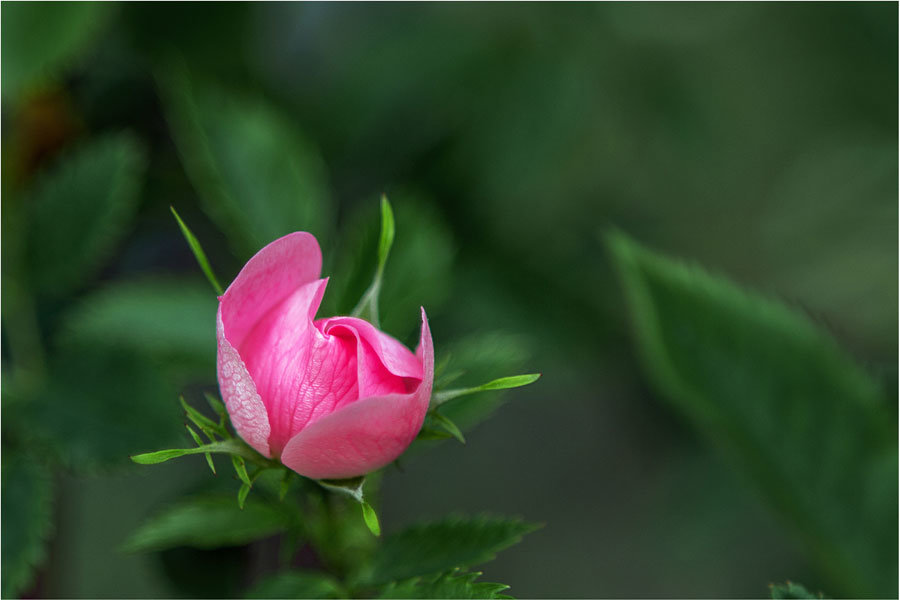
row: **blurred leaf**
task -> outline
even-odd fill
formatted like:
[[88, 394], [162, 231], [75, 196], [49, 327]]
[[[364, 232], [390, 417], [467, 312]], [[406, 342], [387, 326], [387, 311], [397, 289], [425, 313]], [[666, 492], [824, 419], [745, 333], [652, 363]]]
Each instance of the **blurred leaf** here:
[[467, 567], [486, 562], [494, 558], [496, 553], [520, 541], [524, 535], [536, 530], [539, 526], [511, 518], [497, 518], [483, 516], [474, 518], [448, 517], [440, 521], [416, 525], [387, 537], [374, 561], [371, 581], [376, 584], [403, 580], [414, 577], [435, 574], [460, 567]]
[[129, 456], [139, 450], [171, 445], [178, 440], [179, 425], [176, 407], [176, 392], [155, 363], [126, 350], [73, 345], [54, 358], [50, 371], [53, 377], [47, 388], [25, 408], [29, 424], [28, 434], [49, 445], [67, 466], [80, 470], [129, 465]]
[[184, 237], [204, 274], [212, 286], [217, 295], [222, 296], [224, 292], [213, 272], [207, 257], [196, 237], [180, 217], [174, 207], [169, 207], [178, 224]]
[[186, 170], [200, 196], [206, 211], [226, 233], [236, 251], [248, 256], [279, 237], [298, 230], [310, 231], [322, 241], [328, 237], [332, 225], [333, 213], [327, 187], [325, 166], [312, 144], [303, 137], [297, 126], [262, 98], [246, 98], [192, 79], [182, 63], [172, 61], [158, 71], [160, 89], [173, 135]]
[[508, 585], [485, 582], [474, 582], [481, 576], [481, 572], [451, 572], [437, 577], [421, 579], [417, 578], [390, 585], [380, 594], [379, 599], [512, 599], [501, 592], [510, 588]]
[[95, 138], [64, 158], [49, 171], [41, 175], [28, 200], [28, 268], [39, 291], [51, 295], [62, 295], [84, 283], [97, 269], [119, 240], [128, 233], [128, 227], [136, 211], [145, 164], [143, 152], [136, 139], [126, 132]]
[[274, 535], [287, 529], [290, 523], [289, 515], [283, 510], [271, 504], [248, 499], [243, 509], [239, 508], [233, 497], [209, 496], [181, 501], [151, 518], [132, 534], [124, 544], [124, 550], [130, 552], [156, 551], [181, 546], [187, 546], [205, 549], [241, 545]]
[[434, 393], [432, 400], [432, 404], [436, 406], [440, 405], [452, 399], [481, 392], [495, 390], [502, 390], [525, 386], [534, 382], [540, 378], [541, 374], [524, 374], [499, 378], [478, 386], [468, 388], [458, 389], [444, 390]]
[[[452, 268], [455, 251], [450, 230], [430, 205], [422, 200], [406, 194], [392, 194], [391, 202], [395, 223], [396, 235], [385, 270], [379, 297], [381, 329], [402, 340], [417, 332], [420, 325], [420, 307], [424, 306], [429, 315], [434, 316], [452, 289]], [[351, 215], [340, 242], [334, 250], [337, 257], [320, 314], [350, 314], [372, 280], [372, 273], [376, 271], [380, 235], [379, 220], [373, 203], [366, 203], [361, 209]]]
[[110, 6], [102, 2], [61, 2], [55, 3], [13, 2], [3, 7], [2, 30], [2, 84], [4, 100], [16, 99], [43, 80], [54, 76], [84, 50], [105, 21]]
[[638, 347], [650, 376], [662, 392], [746, 469], [774, 504], [799, 527], [824, 573], [853, 595], [893, 596], [896, 591], [897, 457], [896, 436], [880, 388], [839, 349], [835, 342], [804, 317], [779, 304], [744, 291], [695, 267], [655, 255], [615, 232], [607, 238], [623, 280], [635, 326]]
[[339, 583], [326, 574], [316, 572], [294, 571], [283, 571], [263, 579], [254, 586], [246, 595], [246, 599], [335, 599], [346, 598]]
[[75, 308], [66, 315], [63, 325], [63, 338], [81, 343], [134, 350], [158, 357], [190, 357], [212, 368], [215, 355], [215, 324], [216, 298], [207, 288], [194, 281], [180, 281], [168, 279], [148, 279], [138, 281], [113, 283], [79, 300]]
[[821, 594], [818, 596], [811, 594], [803, 585], [789, 581], [784, 584], [770, 585], [770, 593], [772, 599], [802, 599], [806, 600], [813, 599], [819, 599], [823, 598]]
[[45, 544], [53, 529], [52, 503], [53, 499], [52, 474], [47, 468], [28, 457], [12, 451], [4, 450], [2, 466], [2, 596], [7, 599], [17, 597], [30, 585], [34, 577], [34, 570], [41, 564], [46, 554]]

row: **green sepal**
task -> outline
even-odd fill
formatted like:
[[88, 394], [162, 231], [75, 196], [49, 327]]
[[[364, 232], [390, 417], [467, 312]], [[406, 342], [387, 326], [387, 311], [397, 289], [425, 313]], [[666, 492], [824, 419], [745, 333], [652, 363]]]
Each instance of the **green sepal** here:
[[285, 467], [283, 475], [280, 482], [279, 491], [279, 500], [282, 501], [284, 500], [290, 487], [290, 482], [293, 472]]
[[[186, 428], [198, 446], [203, 446], [203, 442], [199, 435], [189, 425], [185, 424]], [[208, 464], [213, 474], [216, 475], [215, 467], [210, 453], [208, 452], [204, 454]]]
[[431, 411], [429, 414], [435, 422], [443, 428], [453, 437], [457, 439], [460, 443], [465, 444], [465, 439], [461, 431], [452, 420], [442, 415], [436, 411]]
[[205, 392], [205, 397], [208, 403], [215, 413], [220, 416], [219, 425], [224, 431], [227, 417], [227, 410], [223, 402], [214, 395]]
[[436, 392], [432, 395], [431, 403], [432, 407], [436, 407], [450, 400], [463, 396], [485, 391], [498, 390], [520, 387], [536, 382], [541, 376], [540, 372], [536, 374], [526, 374], [499, 378], [478, 386], [468, 388], [447, 390]]
[[361, 504], [363, 516], [366, 525], [375, 537], [380, 536], [381, 532], [380, 524], [375, 510], [366, 502], [362, 500]]
[[365, 480], [365, 476], [357, 476], [359, 477], [344, 479], [332, 479], [316, 480], [320, 485], [331, 491], [340, 493], [349, 496], [360, 503], [364, 503], [363, 492], [363, 487]]
[[211, 420], [202, 414], [186, 402], [183, 396], [179, 396], [179, 400], [188, 417], [207, 437], [212, 442], [217, 441], [213, 434], [217, 434], [224, 438], [228, 438], [228, 434], [224, 427]]
[[215, 291], [217, 295], [221, 296], [224, 292], [213, 272], [206, 255], [197, 239], [181, 218], [173, 206], [169, 207], [178, 224], [184, 237], [192, 251], [201, 269]]
[[232, 455], [232, 462], [235, 470], [238, 476], [243, 483], [247, 486], [251, 486], [252, 484], [251, 480], [247, 472], [245, 462], [243, 458], [236, 455]]
[[235, 454], [255, 461], [258, 459], [249, 451], [253, 451], [241, 441], [233, 439], [231, 440], [221, 441], [194, 448], [178, 449], [169, 449], [135, 455], [131, 456], [131, 460], [136, 463], [143, 465], [148, 465], [161, 463], [176, 458], [188, 455], [211, 453], [224, 453]]
[[245, 502], [249, 493], [251, 489], [251, 485], [248, 483], [243, 483], [238, 492], [237, 499], [238, 497], [238, 504], [241, 510], [245, 509], [244, 508]]

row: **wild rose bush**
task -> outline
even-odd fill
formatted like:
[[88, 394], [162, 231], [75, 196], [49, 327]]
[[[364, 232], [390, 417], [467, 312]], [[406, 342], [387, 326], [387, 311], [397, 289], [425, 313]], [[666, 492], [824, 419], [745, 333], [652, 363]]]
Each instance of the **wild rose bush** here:
[[[480, 386], [432, 393], [435, 375], [434, 347], [425, 309], [421, 307], [421, 329], [416, 353], [357, 315], [315, 319], [329, 280], [321, 278], [322, 254], [316, 238], [307, 232], [293, 232], [269, 243], [251, 258], [220, 297], [216, 320], [218, 383], [223, 402], [211, 395], [207, 398], [220, 420], [214, 421], [181, 399], [187, 417], [210, 441], [204, 444], [195, 429], [187, 428], [198, 447], [144, 453], [131, 458], [139, 464], [155, 464], [186, 455], [204, 454], [211, 470], [216, 471], [211, 453], [229, 453], [240, 485], [235, 503], [239, 511], [249, 510], [248, 497], [255, 482], [272, 472], [281, 472], [277, 505], [285, 504], [292, 472], [305, 478], [301, 490], [317, 499], [328, 491], [361, 504], [362, 519], [372, 535], [379, 536], [382, 530], [365, 488], [367, 477], [395, 461], [417, 437], [463, 439], [459, 428], [436, 409], [444, 402], [477, 392], [522, 386], [537, 380], [537, 374], [499, 378]], [[300, 585], [290, 580], [297, 574], [285, 573], [289, 585], [277, 579], [260, 587], [274, 587], [276, 596], [306, 595], [315, 590], [318, 596], [368, 594], [380, 589], [386, 597], [465, 595], [494, 598], [508, 586], [475, 581], [479, 574], [458, 571], [515, 542], [536, 526], [521, 521], [482, 517], [473, 519], [454, 518], [424, 526], [425, 536], [399, 533], [371, 560], [347, 564], [348, 553], [330, 548], [353, 518], [345, 517], [337, 523], [321, 514], [321, 505], [300, 499], [302, 521], [328, 521], [317, 528], [305, 527], [294, 536], [308, 538], [324, 561], [339, 565], [350, 574], [343, 582], [326, 573], [303, 573]], [[378, 294], [394, 234], [393, 215], [388, 199], [383, 198], [378, 264], [373, 282], [356, 308], [378, 322]], [[173, 208], [173, 214], [212, 286], [219, 292], [219, 284], [197, 239]], [[160, 544], [157, 524], [151, 522], [132, 536], [127, 546], [133, 550], [151, 549]], [[157, 518], [157, 523], [179, 519], [186, 507], [179, 507]], [[392, 552], [416, 555], [398, 562], [385, 560]], [[422, 428], [428, 416], [439, 429]], [[238, 437], [234, 437], [226, 426], [226, 415]]]

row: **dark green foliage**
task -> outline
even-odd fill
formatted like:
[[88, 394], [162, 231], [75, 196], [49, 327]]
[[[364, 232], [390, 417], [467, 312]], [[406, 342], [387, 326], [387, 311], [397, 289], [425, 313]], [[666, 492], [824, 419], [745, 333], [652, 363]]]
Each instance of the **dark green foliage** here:
[[83, 343], [135, 350], [151, 357], [181, 359], [192, 359], [210, 369], [214, 366], [216, 298], [207, 287], [196, 281], [181, 281], [170, 279], [147, 279], [143, 280], [111, 284], [81, 299], [66, 316], [62, 330], [63, 337]]
[[170, 125], [186, 170], [203, 202], [206, 211], [226, 234], [240, 256], [247, 258], [273, 240], [288, 233], [300, 230], [312, 232], [322, 242], [326, 241], [332, 226], [332, 210], [328, 195], [324, 165], [312, 144], [308, 142], [293, 123], [262, 98], [246, 98], [192, 79], [182, 62], [172, 61], [160, 70], [160, 92], [165, 104]]
[[53, 497], [52, 476], [50, 470], [23, 454], [4, 450], [2, 465], [2, 531], [0, 535], [2, 542], [2, 597], [7, 599], [16, 597], [31, 584], [35, 568], [39, 566], [46, 556], [46, 541], [53, 530]]
[[487, 582], [476, 582], [477, 578], [481, 576], [480, 572], [452, 572], [435, 577], [429, 578], [417, 578], [388, 586], [380, 595], [379, 599], [509, 599], [513, 598], [500, 593], [510, 588], [507, 585]]
[[129, 465], [129, 455], [145, 450], [169, 446], [178, 441], [185, 431], [179, 426], [176, 390], [157, 364], [143, 356], [120, 349], [74, 345], [54, 359], [50, 367], [54, 377], [35, 399], [21, 408], [29, 424], [23, 434], [36, 437], [40, 443], [54, 450], [54, 455], [67, 466], [78, 470]]
[[144, 154], [137, 140], [128, 133], [101, 136], [79, 147], [40, 177], [26, 204], [28, 229], [27, 242], [27, 266], [34, 285], [40, 293], [58, 297], [85, 284], [120, 240], [128, 234], [130, 224], [136, 211], [145, 164]]
[[346, 598], [339, 583], [329, 576], [320, 572], [284, 571], [264, 578], [252, 587], [246, 595], [246, 599], [335, 599]]
[[34, 2], [11, 2], [3, 7], [2, 16], [2, 85], [4, 101], [11, 99], [15, 100], [47, 79], [54, 77], [60, 69], [65, 67], [86, 47], [105, 20], [111, 6], [102, 2], [74, 2], [46, 4]]
[[181, 501], [153, 517], [131, 535], [124, 545], [124, 549], [131, 552], [160, 550], [181, 546], [186, 546], [207, 549], [245, 544], [283, 531], [288, 528], [291, 519], [286, 509], [270, 503], [248, 499], [243, 509], [239, 508], [232, 495], [199, 497]]
[[892, 596], [896, 593], [897, 557], [897, 446], [896, 431], [881, 389], [829, 337], [804, 316], [780, 304], [742, 290], [699, 269], [650, 253], [619, 233], [609, 235], [610, 246], [623, 280], [634, 322], [639, 352], [650, 376], [660, 391], [746, 470], [774, 505], [798, 528], [825, 575], [849, 594]]
[[474, 518], [450, 517], [438, 521], [413, 526], [387, 537], [374, 560], [371, 581], [376, 584], [435, 574], [460, 567], [469, 567], [489, 561], [500, 551], [520, 541], [524, 535], [535, 530], [540, 526], [509, 518], [496, 518], [483, 516]]

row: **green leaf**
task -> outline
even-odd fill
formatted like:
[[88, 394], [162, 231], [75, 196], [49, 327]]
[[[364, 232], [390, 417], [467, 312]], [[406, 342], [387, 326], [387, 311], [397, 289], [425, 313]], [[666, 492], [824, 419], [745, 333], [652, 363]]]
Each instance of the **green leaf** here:
[[15, 3], [4, 6], [2, 22], [2, 89], [4, 100], [11, 99], [15, 100], [72, 63], [76, 56], [84, 51], [106, 21], [109, 6], [102, 2], [31, 3], [27, 2]]
[[381, 535], [381, 527], [376, 512], [367, 502], [363, 501], [361, 505], [364, 520], [366, 525], [372, 533], [376, 537]]
[[255, 585], [246, 595], [246, 599], [334, 599], [347, 598], [340, 584], [325, 573], [300, 571], [294, 571], [283, 571], [263, 579]]
[[817, 596], [809, 592], [803, 585], [788, 581], [783, 584], [774, 584], [770, 585], [770, 594], [772, 599], [802, 599], [806, 600], [813, 599], [823, 599], [821, 593]]
[[[533, 346], [524, 336], [498, 332], [487, 332], [470, 335], [457, 341], [441, 352], [447, 359], [441, 358], [446, 362], [440, 384], [445, 387], [448, 381], [459, 380], [466, 388], [494, 378], [499, 374], [512, 373], [523, 370], [533, 353]], [[503, 403], [506, 393], [501, 390], [483, 392], [477, 395], [457, 397], [448, 401], [441, 405], [441, 412], [455, 423], [465, 432], [487, 418]], [[442, 392], [436, 387], [435, 394]]]
[[448, 418], [435, 411], [432, 411], [427, 414], [437, 424], [448, 432], [453, 437], [457, 439], [460, 443], [465, 444], [465, 439], [462, 433], [455, 423]]
[[208, 403], [215, 413], [220, 416], [220, 421], [219, 425], [224, 428], [225, 421], [228, 417], [227, 410], [223, 402], [214, 395], [205, 392], [205, 397]]
[[186, 358], [195, 360], [200, 364], [214, 366], [215, 348], [215, 322], [216, 300], [199, 282], [162, 279], [146, 279], [137, 281], [114, 283], [84, 297], [64, 318], [62, 329], [63, 342], [75, 341], [80, 343], [130, 349], [161, 358]]
[[26, 205], [28, 211], [27, 262], [36, 287], [43, 294], [60, 296], [83, 284], [94, 273], [124, 235], [135, 214], [145, 166], [144, 154], [136, 139], [129, 134], [122, 133], [95, 138], [66, 156], [48, 172], [42, 174]]
[[386, 195], [382, 195], [380, 204], [381, 208], [381, 231], [379, 240], [378, 253], [377, 273], [379, 279], [383, 274], [391, 248], [393, 244], [395, 233], [395, 223], [392, 209]]
[[[437, 211], [425, 199], [401, 192], [391, 195], [391, 208], [395, 223], [396, 236], [390, 249], [390, 259], [385, 266], [378, 297], [379, 307], [391, 309], [379, 316], [381, 329], [404, 341], [413, 335], [417, 343], [420, 324], [420, 307], [425, 307], [432, 319], [449, 296], [453, 284], [452, 269], [455, 249], [451, 232]], [[371, 285], [373, 274], [378, 271], [379, 248], [382, 239], [375, 203], [367, 202], [349, 216], [347, 223], [341, 230], [342, 238], [330, 254], [337, 257], [322, 306], [322, 314], [350, 314]]]
[[380, 584], [444, 572], [455, 568], [472, 566], [492, 560], [496, 553], [520, 541], [522, 536], [536, 530], [539, 526], [510, 518], [477, 517], [467, 518], [451, 516], [440, 521], [413, 526], [386, 538], [383, 545], [372, 566], [372, 583]]
[[221, 296], [224, 292], [213, 272], [211, 266], [203, 249], [196, 237], [180, 217], [175, 208], [170, 206], [170, 209], [178, 224], [181, 231], [204, 274], [215, 291], [217, 295]]
[[693, 266], [670, 260], [645, 250], [621, 234], [613, 233], [607, 239], [623, 281], [633, 318], [638, 348], [649, 376], [660, 392], [745, 469], [774, 505], [798, 527], [824, 574], [833, 579], [834, 585], [852, 596], [895, 596], [897, 583], [897, 447], [896, 434], [880, 387], [849, 358], [830, 337], [802, 315], [781, 304], [744, 291]]
[[139, 454], [132, 456], [131, 460], [136, 463], [143, 465], [149, 465], [161, 463], [177, 458], [189, 455], [212, 453], [247, 454], [247, 449], [243, 443], [235, 439], [216, 442], [193, 448], [173, 449], [169, 449]]
[[375, 272], [372, 282], [351, 313], [352, 316], [359, 317], [370, 322], [380, 328], [378, 301], [382, 283], [384, 271], [393, 242], [395, 233], [395, 226], [393, 213], [387, 197], [383, 195], [381, 199], [381, 227], [378, 248], [378, 258]]
[[432, 406], [438, 406], [452, 399], [462, 396], [474, 394], [479, 392], [508, 389], [524, 386], [532, 383], [536, 381], [540, 378], [541, 374], [526, 374], [499, 378], [478, 386], [468, 388], [447, 390], [434, 393], [432, 399]]
[[500, 593], [509, 589], [509, 585], [485, 582], [476, 582], [477, 578], [481, 576], [481, 572], [462, 572], [454, 571], [440, 576], [428, 578], [417, 578], [390, 585], [381, 593], [378, 599], [512, 599]]
[[365, 483], [365, 476], [345, 479], [332, 479], [316, 480], [319, 484], [328, 490], [349, 496], [360, 503], [364, 503], [363, 494], [363, 487]]
[[243, 483], [240, 488], [238, 492], [238, 505], [241, 510], [244, 509], [247, 497], [251, 489], [251, 483]]
[[252, 484], [249, 476], [247, 472], [245, 463], [244, 459], [235, 455], [231, 456], [234, 468], [240, 480], [248, 487]]
[[217, 434], [224, 438], [228, 438], [231, 436], [222, 425], [212, 421], [186, 402], [183, 396], [179, 396], [179, 400], [188, 418], [204, 432], [211, 443], [216, 441], [214, 434]]
[[182, 546], [206, 549], [242, 545], [285, 531], [290, 526], [290, 517], [286, 511], [270, 504], [248, 499], [243, 508], [239, 507], [230, 496], [204, 496], [181, 501], [151, 518], [133, 533], [124, 544], [124, 551], [131, 552], [156, 551]]
[[291, 120], [261, 98], [247, 98], [193, 79], [182, 62], [171, 61], [157, 70], [160, 91], [174, 138], [186, 170], [203, 203], [204, 209], [226, 234], [234, 247], [240, 254], [248, 256], [278, 237], [299, 230], [310, 231], [324, 242], [331, 229], [333, 214], [326, 183], [325, 167], [318, 153]]
[[16, 597], [33, 582], [35, 569], [42, 563], [46, 555], [46, 542], [53, 530], [53, 516], [52, 505], [53, 499], [52, 474], [48, 469], [27, 456], [4, 449], [2, 467], [2, 538], [2, 596], [7, 599]]
[[[199, 446], [203, 446], [203, 442], [199, 435], [188, 425], [185, 426], [192, 438], [197, 444], [199, 448]], [[216, 473], [215, 467], [212, 458], [211, 453], [208, 452], [204, 454], [209, 467], [215, 476]]]
[[445, 440], [454, 437], [451, 433], [445, 430], [439, 430], [429, 427], [426, 420], [426, 425], [421, 429], [416, 438], [418, 440]]
[[180, 427], [175, 401], [177, 391], [156, 363], [125, 349], [72, 345], [53, 357], [48, 372], [52, 376], [46, 387], [22, 409], [29, 426], [24, 434], [35, 439], [35, 444], [45, 447], [67, 466], [81, 471], [130, 465], [128, 457], [141, 448], [159, 448], [178, 444]]

